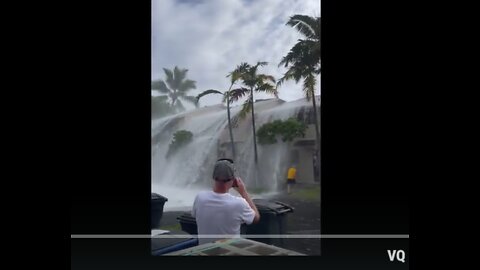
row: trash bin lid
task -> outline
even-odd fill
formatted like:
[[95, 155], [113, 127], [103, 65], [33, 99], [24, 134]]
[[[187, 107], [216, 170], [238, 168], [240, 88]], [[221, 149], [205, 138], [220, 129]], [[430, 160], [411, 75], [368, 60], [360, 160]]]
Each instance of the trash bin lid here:
[[165, 197], [156, 193], [151, 193], [151, 200], [155, 200], [168, 201], [168, 198]]
[[261, 213], [270, 212], [268, 213], [281, 214], [291, 212], [293, 212], [294, 208], [284, 203], [276, 201], [272, 201], [263, 199], [253, 199], [253, 201], [257, 207], [258, 211]]

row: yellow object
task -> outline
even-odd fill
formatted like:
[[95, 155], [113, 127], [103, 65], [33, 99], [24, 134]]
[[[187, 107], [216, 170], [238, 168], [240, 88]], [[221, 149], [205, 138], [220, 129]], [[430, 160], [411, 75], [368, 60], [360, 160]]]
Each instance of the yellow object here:
[[288, 173], [288, 177], [286, 178], [291, 179], [295, 179], [296, 173], [296, 169], [292, 167], [290, 169], [289, 167]]

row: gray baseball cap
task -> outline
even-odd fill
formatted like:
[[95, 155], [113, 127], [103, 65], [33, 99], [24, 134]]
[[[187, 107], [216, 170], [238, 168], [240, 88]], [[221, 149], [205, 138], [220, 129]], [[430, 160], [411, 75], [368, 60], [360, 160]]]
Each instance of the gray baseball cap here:
[[213, 172], [213, 179], [223, 181], [227, 181], [235, 177], [235, 171], [234, 167], [233, 160], [229, 159], [218, 159], [216, 163]]

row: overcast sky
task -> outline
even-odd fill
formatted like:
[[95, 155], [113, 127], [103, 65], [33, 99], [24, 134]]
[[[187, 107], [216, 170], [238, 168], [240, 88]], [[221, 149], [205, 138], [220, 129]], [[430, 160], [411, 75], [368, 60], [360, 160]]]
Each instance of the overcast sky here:
[[[243, 61], [253, 64], [259, 61], [270, 62], [267, 66], [259, 67], [259, 72], [272, 75], [278, 80], [287, 69], [277, 66], [281, 59], [297, 41], [302, 36], [294, 29], [285, 25], [291, 15], [298, 14], [320, 17], [320, 0], [152, 0], [152, 80], [165, 79], [163, 68], [172, 69], [176, 66], [188, 69], [187, 78], [197, 81], [197, 89], [191, 90], [190, 95], [195, 95], [207, 89], [227, 90], [229, 86], [229, 79], [225, 76]], [[279, 88], [279, 98], [289, 101], [295, 100], [303, 97], [301, 81], [297, 86], [293, 81], [285, 84]], [[221, 97], [216, 95], [202, 97], [201, 107], [221, 103]], [[255, 98], [267, 98], [267, 95], [256, 94]], [[316, 88], [319, 95], [320, 89], [319, 82]]]

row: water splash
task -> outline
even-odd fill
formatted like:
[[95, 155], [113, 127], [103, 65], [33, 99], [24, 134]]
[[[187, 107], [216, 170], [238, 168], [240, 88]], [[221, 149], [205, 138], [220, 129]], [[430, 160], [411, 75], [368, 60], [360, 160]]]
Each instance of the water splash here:
[[[191, 206], [196, 193], [201, 190], [207, 190], [211, 188], [213, 167], [215, 160], [222, 157], [231, 157], [226, 107], [222, 105], [217, 105], [159, 119], [152, 122], [152, 191], [166, 196], [169, 200], [165, 207], [167, 209]], [[237, 156], [235, 160], [237, 173], [244, 181], [248, 189], [258, 197], [276, 192], [284, 182], [290, 159], [290, 142], [281, 142], [271, 145], [260, 145], [257, 141], [258, 155], [258, 165], [254, 161], [252, 122], [250, 113], [245, 119], [239, 121], [237, 127], [233, 129]], [[311, 103], [303, 99], [291, 102], [287, 102], [277, 99], [257, 101], [255, 107], [256, 125], [257, 129], [266, 123], [276, 120], [285, 120], [291, 117], [295, 117], [302, 108], [311, 107]], [[181, 148], [174, 154], [166, 158], [166, 154], [175, 132], [181, 130], [187, 130], [193, 133], [192, 142]], [[231, 109], [232, 118], [238, 115], [241, 108], [238, 106]]]

